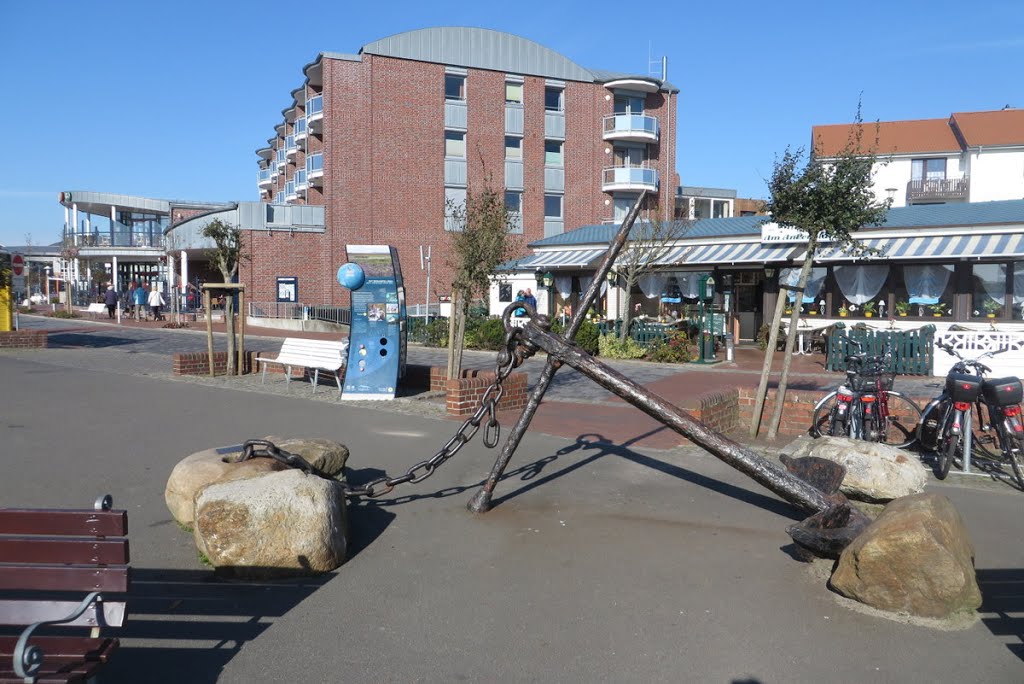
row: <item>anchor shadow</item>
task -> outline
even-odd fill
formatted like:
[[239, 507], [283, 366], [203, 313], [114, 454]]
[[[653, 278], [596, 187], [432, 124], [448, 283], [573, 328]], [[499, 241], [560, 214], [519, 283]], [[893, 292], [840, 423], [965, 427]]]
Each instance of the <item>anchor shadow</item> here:
[[1013, 616], [1024, 614], [1024, 568], [1002, 568], [998, 569], [981, 569], [976, 571], [976, 578], [984, 600], [978, 612], [982, 614], [981, 622], [996, 636], [1013, 638], [1012, 643], [1007, 643], [1007, 649], [1024, 662], [1024, 618]]

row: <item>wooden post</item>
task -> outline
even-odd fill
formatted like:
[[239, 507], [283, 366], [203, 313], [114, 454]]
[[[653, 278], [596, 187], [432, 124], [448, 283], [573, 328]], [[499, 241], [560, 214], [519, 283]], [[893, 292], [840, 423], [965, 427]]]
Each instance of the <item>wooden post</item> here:
[[207, 332], [209, 371], [211, 377], [215, 376], [213, 335], [212, 326], [212, 298], [210, 289], [204, 289], [203, 293], [204, 299], [204, 305], [206, 312]]
[[766, 349], [764, 362], [759, 385], [756, 395], [749, 436], [756, 437], [760, 427], [762, 414], [767, 392], [767, 388], [776, 346], [778, 341], [778, 331], [785, 305], [789, 298], [784, 291], [785, 287], [781, 282], [776, 300], [776, 304], [768, 337], [768, 345]]
[[245, 327], [246, 316], [245, 315], [245, 301], [244, 288], [239, 288], [239, 310], [238, 314], [239, 320], [239, 338], [237, 354], [237, 363], [236, 374], [240, 376], [244, 374], [244, 349]]

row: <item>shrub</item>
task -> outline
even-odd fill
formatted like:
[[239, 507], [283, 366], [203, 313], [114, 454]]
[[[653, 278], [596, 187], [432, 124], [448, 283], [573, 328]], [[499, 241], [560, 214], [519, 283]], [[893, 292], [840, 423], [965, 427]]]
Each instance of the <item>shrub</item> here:
[[650, 361], [664, 363], [683, 363], [691, 361], [694, 357], [691, 351], [689, 337], [683, 331], [673, 331], [663, 339], [648, 347], [646, 358]]
[[489, 318], [484, 320], [477, 330], [476, 339], [476, 347], [480, 349], [497, 351], [503, 347], [505, 338], [505, 331], [503, 321], [499, 318]]
[[[760, 328], [756, 337], [760, 350], [765, 351], [768, 345], [770, 333], [770, 326], [767, 324], [763, 324]], [[784, 349], [786, 335], [784, 327], [780, 325], [777, 340], [777, 349]]]
[[446, 348], [448, 343], [448, 318], [439, 317], [432, 320], [424, 326], [421, 339], [422, 343], [426, 346]]
[[599, 344], [600, 332], [597, 325], [589, 321], [584, 321], [577, 332], [575, 339], [575, 344], [588, 353], [596, 356], [599, 352]]
[[69, 312], [65, 310], [57, 310], [52, 312], [51, 316], [56, 318], [69, 319], [78, 318], [80, 317], [77, 313], [73, 312]]
[[599, 337], [599, 356], [616, 359], [634, 359], [643, 358], [647, 352], [636, 341], [631, 338], [627, 338], [624, 342], [620, 342], [614, 335], [606, 334]]

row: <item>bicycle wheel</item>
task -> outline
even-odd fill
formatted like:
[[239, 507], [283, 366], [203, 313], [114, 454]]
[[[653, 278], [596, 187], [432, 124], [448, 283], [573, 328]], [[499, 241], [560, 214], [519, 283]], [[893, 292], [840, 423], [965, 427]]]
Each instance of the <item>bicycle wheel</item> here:
[[879, 441], [899, 448], [906, 448], [915, 442], [917, 438], [917, 427], [921, 420], [921, 411], [914, 402], [907, 397], [897, 392], [891, 391], [885, 391], [888, 408], [888, 416], [885, 424], [880, 426], [879, 435]]
[[813, 414], [811, 429], [811, 435], [816, 438], [822, 436], [833, 435], [836, 421], [836, 404], [837, 392], [834, 391], [820, 401]]
[[1006, 434], [1005, 439], [1005, 448], [1004, 452], [1011, 465], [1014, 477], [1019, 488], [1024, 492], [1024, 443], [1020, 438], [1015, 435]]
[[945, 480], [956, 457], [962, 450], [962, 444], [963, 434], [957, 435], [951, 434], [947, 425], [944, 432], [938, 455], [935, 473], [937, 478], [941, 480]]

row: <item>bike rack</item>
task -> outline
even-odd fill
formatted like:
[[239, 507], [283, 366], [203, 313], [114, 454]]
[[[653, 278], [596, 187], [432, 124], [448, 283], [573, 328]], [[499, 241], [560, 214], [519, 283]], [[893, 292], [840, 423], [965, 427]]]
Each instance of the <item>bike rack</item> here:
[[[839, 490], [846, 471], [842, 465], [820, 458], [782, 459], [784, 468], [717, 432], [665, 399], [632, 381], [575, 346], [572, 341], [623, 245], [638, 215], [645, 193], [641, 193], [612, 242], [607, 253], [565, 330], [564, 336], [550, 333], [550, 318], [528, 309], [530, 320], [515, 332], [519, 341], [514, 354], [517, 366], [540, 349], [547, 353], [547, 358], [539, 380], [523, 411], [510, 431], [502, 450], [484, 483], [466, 505], [472, 511], [479, 514], [491, 509], [494, 490], [528, 428], [555, 373], [562, 364], [568, 365], [661, 423], [685, 437], [811, 515], [800, 523], [790, 526], [787, 531], [800, 548], [834, 559], [871, 521], [851, 504]], [[512, 303], [502, 314], [506, 331], [512, 333], [511, 314], [514, 308], [524, 304]]]

